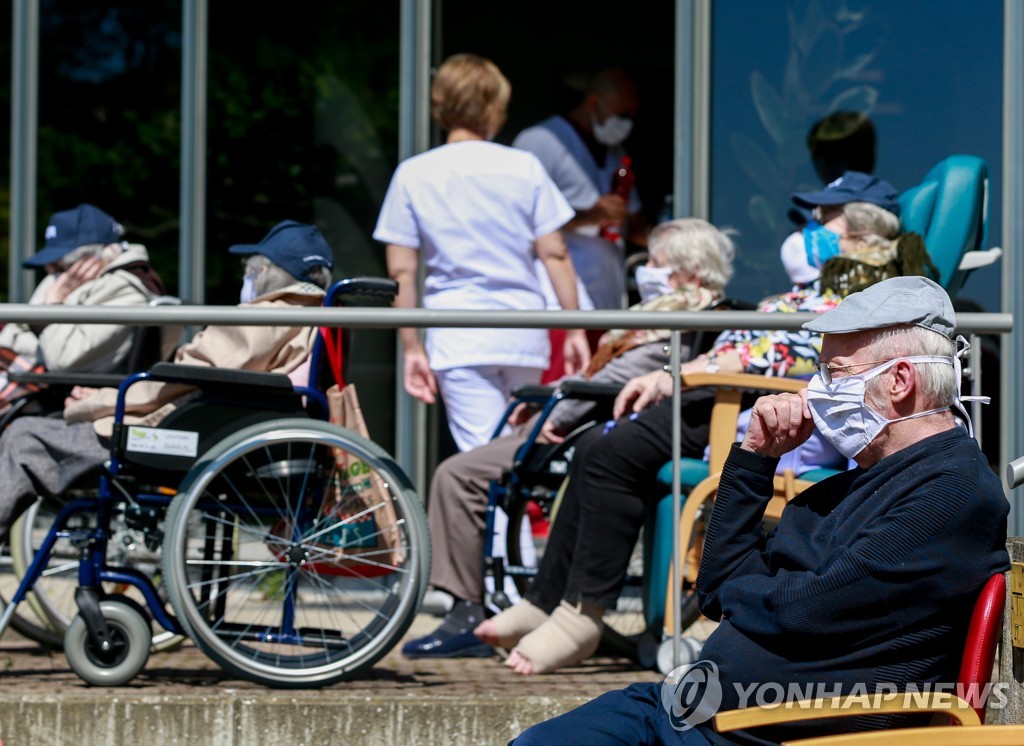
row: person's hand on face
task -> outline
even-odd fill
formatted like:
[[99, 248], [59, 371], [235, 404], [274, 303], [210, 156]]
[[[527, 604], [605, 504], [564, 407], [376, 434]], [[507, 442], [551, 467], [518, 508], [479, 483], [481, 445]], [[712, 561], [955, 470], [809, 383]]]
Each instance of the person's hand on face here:
[[806, 389], [796, 393], [786, 393], [764, 396], [758, 399], [753, 408], [748, 429], [741, 446], [744, 449], [767, 457], [778, 458], [796, 448], [809, 438], [814, 428], [814, 422], [808, 406]]
[[85, 284], [95, 279], [102, 273], [105, 263], [103, 259], [98, 256], [87, 256], [75, 262], [69, 267], [59, 274], [54, 282], [47, 291], [44, 301], [47, 304], [62, 304], [70, 294]]

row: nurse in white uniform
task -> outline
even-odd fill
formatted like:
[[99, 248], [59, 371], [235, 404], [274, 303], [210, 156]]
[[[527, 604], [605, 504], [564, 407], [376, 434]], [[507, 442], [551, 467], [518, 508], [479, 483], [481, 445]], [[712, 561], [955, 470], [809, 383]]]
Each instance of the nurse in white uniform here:
[[[535, 155], [490, 142], [505, 120], [511, 85], [492, 61], [464, 53], [447, 59], [436, 72], [432, 90], [432, 115], [448, 136], [445, 144], [402, 162], [395, 172], [379, 216], [374, 238], [386, 244], [389, 275], [400, 283], [395, 307], [417, 307], [417, 268], [422, 260], [426, 269], [422, 303], [425, 308], [541, 310], [546, 304], [537, 266], [544, 268], [561, 308], [578, 309], [575, 272], [559, 229], [575, 215]], [[444, 400], [452, 434], [460, 450], [466, 451], [489, 440], [513, 388], [521, 384], [538, 382], [549, 361], [550, 349], [546, 329], [464, 329], [428, 329], [424, 349], [416, 329], [402, 329], [405, 391], [424, 402], [433, 403], [439, 391]], [[590, 351], [582, 330], [570, 330], [566, 336], [564, 356], [570, 373], [587, 366]]]

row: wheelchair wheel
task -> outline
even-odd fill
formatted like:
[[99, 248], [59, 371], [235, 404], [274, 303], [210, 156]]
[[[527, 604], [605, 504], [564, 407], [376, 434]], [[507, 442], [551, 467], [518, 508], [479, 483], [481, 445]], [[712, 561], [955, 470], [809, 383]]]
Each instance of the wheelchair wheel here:
[[87, 683], [99, 686], [119, 686], [131, 680], [143, 669], [148, 659], [152, 634], [148, 618], [144, 610], [136, 603], [125, 597], [112, 596], [100, 601], [100, 611], [111, 633], [111, 647], [106, 650], [100, 649], [90, 637], [85, 622], [79, 614], [69, 624], [64, 640], [65, 655], [72, 670]]
[[164, 577], [175, 614], [197, 645], [227, 672], [271, 687], [290, 688], [323, 686], [356, 676], [382, 658], [405, 634], [419, 609], [426, 586], [431, 554], [424, 510], [407, 477], [381, 448], [348, 430], [322, 422], [299, 419], [281, 419], [248, 427], [206, 452], [187, 475], [169, 509], [163, 551]]
[[[632, 553], [625, 583], [615, 607], [607, 612], [604, 618], [605, 630], [602, 647], [606, 652], [636, 659], [637, 642], [640, 636], [646, 632], [647, 626], [644, 613], [642, 587], [643, 563], [642, 537]], [[506, 544], [506, 550], [511, 573], [521, 594], [525, 593], [546, 546], [546, 532], [541, 535], [534, 534], [535, 562], [525, 558], [519, 538], [530, 531], [537, 518], [531, 519], [531, 511], [536, 517], [538, 508], [530, 505], [530, 501], [517, 500], [513, 505], [508, 506], [509, 520]], [[552, 521], [557, 520], [557, 508], [567, 483], [567, 478], [554, 499], [538, 506], [543, 515]]]
[[[27, 600], [36, 614], [52, 632], [50, 645], [59, 649], [63, 644], [65, 632], [78, 611], [74, 597], [77, 586], [81, 549], [66, 538], [59, 538], [52, 549], [48, 563]], [[16, 577], [22, 578], [34, 558], [37, 549], [52, 525], [61, 506], [58, 498], [42, 497], [19, 518], [11, 532], [11, 553]], [[107, 561], [111, 566], [130, 567], [143, 571], [153, 579], [160, 574], [159, 553], [148, 550], [139, 534], [125, 525], [123, 510], [115, 510], [110, 529]], [[179, 644], [184, 637], [159, 628], [152, 637], [151, 648], [153, 652], [169, 649]], [[95, 525], [95, 515], [80, 513], [71, 517], [69, 528], [84, 529]], [[141, 594], [129, 587], [107, 587], [106, 591], [127, 596], [142, 606], [144, 600]]]

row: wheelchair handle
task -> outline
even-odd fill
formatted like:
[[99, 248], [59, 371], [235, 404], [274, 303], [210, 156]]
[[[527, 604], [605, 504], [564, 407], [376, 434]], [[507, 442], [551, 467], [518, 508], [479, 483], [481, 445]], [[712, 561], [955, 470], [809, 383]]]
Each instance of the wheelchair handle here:
[[325, 299], [324, 306], [335, 306], [340, 296], [360, 296], [390, 302], [394, 299], [398, 290], [398, 282], [387, 278], [371, 277], [359, 277], [340, 280], [331, 286]]

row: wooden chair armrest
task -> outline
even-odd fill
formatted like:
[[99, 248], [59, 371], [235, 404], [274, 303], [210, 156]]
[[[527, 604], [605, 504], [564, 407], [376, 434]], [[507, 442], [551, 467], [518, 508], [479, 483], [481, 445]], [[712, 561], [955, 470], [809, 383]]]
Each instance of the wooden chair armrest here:
[[692, 373], [681, 376], [683, 385], [692, 387], [707, 386], [755, 391], [778, 392], [798, 392], [807, 386], [807, 381], [801, 379], [785, 377], [769, 377], [745, 373]]
[[961, 727], [922, 727], [820, 737], [787, 741], [783, 742], [782, 746], [1018, 746], [1024, 742], [1024, 725], [981, 725]]
[[883, 714], [936, 713], [946, 715], [962, 725], [981, 725], [977, 714], [969, 703], [952, 694], [935, 692], [915, 693], [911, 695], [890, 697], [868, 695], [861, 697], [840, 697], [821, 699], [789, 701], [772, 708], [753, 707], [716, 713], [713, 726], [720, 732], [834, 717], [847, 717], [860, 715]]

